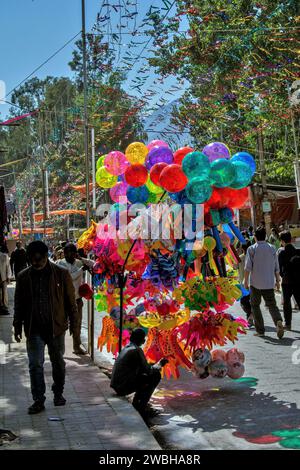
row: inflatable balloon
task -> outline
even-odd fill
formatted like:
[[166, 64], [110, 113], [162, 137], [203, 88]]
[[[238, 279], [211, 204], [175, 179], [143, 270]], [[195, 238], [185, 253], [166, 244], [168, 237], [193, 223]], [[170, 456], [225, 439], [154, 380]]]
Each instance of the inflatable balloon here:
[[132, 164], [143, 164], [148, 153], [148, 149], [145, 144], [144, 144], [140, 142], [136, 142], [132, 143], [126, 148], [125, 155], [128, 161]]
[[198, 203], [200, 204], [206, 202], [211, 196], [212, 192], [212, 188], [210, 185], [209, 181], [202, 180], [201, 177], [197, 177], [190, 179], [190, 180], [186, 187], [186, 195], [189, 200], [193, 203]]
[[210, 176], [211, 184], [218, 188], [223, 188], [231, 185], [236, 175], [235, 169], [230, 160], [222, 159], [218, 159], [211, 162], [211, 167]]
[[96, 170], [97, 170], [102, 166], [104, 166], [104, 160], [106, 156], [107, 155], [102, 155], [104, 156], [100, 156], [97, 160], [96, 166]]
[[154, 147], [168, 147], [169, 149], [169, 146], [165, 141], [161, 140], [152, 140], [148, 145], [147, 143], [147, 147], [149, 151]]
[[163, 188], [162, 187], [155, 184], [151, 181], [150, 177], [148, 177], [148, 179], [146, 183], [146, 187], [148, 188], [149, 192], [155, 194], [155, 195], [162, 194], [163, 190]]
[[103, 188], [108, 188], [106, 189], [113, 187], [117, 182], [117, 177], [112, 175], [111, 174], [107, 172], [106, 168], [103, 166], [97, 170], [96, 175], [96, 181], [99, 186]]
[[118, 182], [111, 188], [110, 189], [110, 195], [111, 199], [115, 202], [119, 202], [119, 198], [122, 197], [126, 197], [127, 190], [128, 188], [128, 184], [124, 182]]
[[160, 176], [159, 182], [162, 188], [169, 192], [175, 193], [181, 191], [187, 186], [188, 180], [186, 176], [182, 170], [181, 166], [176, 164], [171, 164], [164, 168]]
[[133, 164], [128, 167], [125, 172], [125, 179], [128, 184], [134, 187], [138, 187], [144, 185], [146, 182], [148, 178], [148, 174], [147, 170], [145, 166], [140, 164]]
[[227, 374], [228, 370], [228, 366], [226, 362], [224, 360], [218, 359], [213, 361], [208, 365], [208, 369], [209, 373], [212, 377], [219, 378], [224, 378]]
[[179, 149], [174, 153], [174, 163], [180, 165], [181, 165], [184, 158], [187, 154], [193, 152], [193, 149], [190, 147], [183, 147]]
[[252, 155], [246, 152], [238, 152], [232, 156], [231, 161], [232, 162], [240, 161], [246, 164], [250, 167], [252, 172], [252, 176], [253, 176], [256, 170], [256, 164], [254, 159]]
[[239, 362], [244, 363], [245, 359], [245, 357], [244, 353], [240, 350], [236, 348], [232, 348], [226, 352], [226, 361], [229, 363], [235, 362]]
[[161, 173], [163, 170], [167, 165], [167, 163], [162, 162], [156, 164], [150, 169], [150, 173], [149, 175], [151, 180], [155, 185], [160, 186], [159, 180], [160, 178]]
[[206, 155], [208, 156], [210, 162], [213, 162], [214, 160], [221, 159], [229, 159], [230, 157], [230, 152], [228, 148], [225, 144], [219, 142], [215, 142], [207, 145], [203, 148], [202, 152]]
[[196, 151], [187, 154], [184, 158], [182, 162], [182, 169], [183, 171], [189, 179], [189, 180], [196, 177], [203, 181], [209, 179], [210, 169], [210, 165], [208, 157], [200, 152]]
[[108, 172], [112, 174], [113, 175], [118, 176], [124, 173], [129, 164], [125, 156], [122, 152], [116, 151], [112, 151], [107, 154], [104, 160], [104, 165]]
[[173, 154], [171, 150], [167, 147], [161, 146], [155, 146], [150, 150], [146, 160], [145, 164], [148, 170], [150, 170], [155, 164], [163, 162], [163, 163], [170, 164], [173, 162]]
[[211, 352], [212, 360], [213, 361], [217, 360], [221, 360], [225, 362], [226, 362], [226, 351], [225, 351], [221, 349], [217, 349], [219, 350], [214, 350]]
[[228, 376], [229, 377], [233, 379], [237, 379], [241, 378], [244, 374], [245, 370], [244, 364], [243, 364], [239, 362], [234, 362], [227, 364], [228, 368], [227, 374]]
[[131, 204], [139, 203], [146, 203], [148, 199], [150, 194], [149, 191], [146, 186], [142, 186], [138, 187], [129, 187], [127, 190], [127, 197]]
[[206, 348], [204, 349], [199, 348], [194, 351], [192, 358], [194, 366], [196, 369], [199, 368], [203, 368], [207, 367], [210, 363], [212, 358], [211, 357], [210, 351], [207, 349]]
[[251, 168], [248, 164], [241, 161], [233, 161], [232, 164], [234, 167], [236, 172], [235, 177], [233, 181], [230, 185], [231, 188], [237, 189], [241, 189], [246, 187], [251, 181], [253, 175], [252, 172]]

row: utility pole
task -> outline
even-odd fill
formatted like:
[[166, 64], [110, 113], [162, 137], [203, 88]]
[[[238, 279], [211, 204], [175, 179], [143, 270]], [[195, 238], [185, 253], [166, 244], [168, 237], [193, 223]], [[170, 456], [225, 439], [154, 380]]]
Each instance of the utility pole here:
[[83, 70], [83, 79], [84, 101], [84, 141], [85, 163], [85, 168], [86, 176], [85, 180], [86, 188], [86, 225], [88, 229], [90, 222], [90, 215], [89, 192], [90, 168], [89, 156], [88, 143], [88, 123], [87, 100], [87, 62], [86, 39], [85, 14], [85, 0], [81, 0], [82, 8], [82, 48]]
[[34, 197], [31, 196], [30, 199], [30, 219], [31, 235], [33, 235], [33, 233], [35, 226], [34, 216], [35, 210], [35, 202]]
[[19, 238], [20, 240], [22, 236], [22, 217], [20, 207], [20, 203], [17, 189], [16, 182], [15, 169], [13, 166], [13, 173], [14, 183], [16, 194], [17, 215], [18, 220]]
[[263, 210], [265, 224], [267, 235], [269, 235], [271, 226], [271, 206], [268, 197], [267, 185], [266, 172], [265, 164], [264, 151], [263, 136], [261, 128], [259, 128], [258, 133], [258, 149], [260, 165], [261, 174], [261, 178], [263, 198], [262, 210]]
[[48, 173], [47, 171], [43, 166], [42, 171], [42, 178], [43, 198], [43, 219], [44, 235], [44, 239], [46, 239], [46, 221], [49, 217], [49, 199], [48, 178]]
[[[300, 209], [300, 168], [299, 161], [298, 144], [296, 132], [295, 127], [294, 113], [293, 106], [293, 101], [291, 98], [291, 91], [289, 87], [288, 90], [289, 101], [291, 105], [291, 124], [293, 136], [294, 143], [295, 159], [294, 164], [294, 168], [296, 187], [297, 195], [298, 209]], [[298, 103], [296, 100], [296, 104], [299, 104], [299, 100]]]

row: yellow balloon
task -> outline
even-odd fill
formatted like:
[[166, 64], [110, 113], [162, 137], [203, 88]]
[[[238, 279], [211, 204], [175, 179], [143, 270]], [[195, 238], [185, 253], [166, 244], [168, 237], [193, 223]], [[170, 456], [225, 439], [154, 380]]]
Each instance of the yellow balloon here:
[[157, 194], [161, 194], [165, 191], [164, 190], [162, 187], [158, 186], [152, 182], [150, 178], [148, 176], [148, 179], [145, 185], [148, 189], [150, 193], [157, 195]]
[[99, 186], [103, 188], [110, 188], [114, 186], [117, 182], [117, 177], [112, 175], [111, 174], [107, 172], [106, 167], [102, 166], [97, 170], [96, 175], [96, 181]]
[[96, 166], [97, 171], [101, 166], [104, 166], [104, 160], [106, 156], [107, 155], [102, 155], [104, 156], [100, 156], [97, 161]]
[[133, 143], [132, 143], [126, 148], [125, 155], [128, 161], [132, 164], [143, 164], [147, 155], [149, 151], [146, 145], [140, 142], [135, 142]]

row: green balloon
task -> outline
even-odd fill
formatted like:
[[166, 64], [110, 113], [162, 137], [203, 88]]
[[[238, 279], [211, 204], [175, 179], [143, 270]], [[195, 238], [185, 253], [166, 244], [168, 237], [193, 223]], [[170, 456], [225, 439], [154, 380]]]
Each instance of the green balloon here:
[[236, 176], [236, 171], [234, 166], [229, 160], [225, 159], [217, 159], [211, 163], [210, 179], [212, 185], [218, 188], [230, 187], [234, 180]]
[[196, 177], [203, 181], [208, 179], [210, 172], [210, 164], [209, 160], [207, 156], [201, 152], [195, 151], [196, 152], [191, 152], [187, 154], [184, 158], [182, 162], [182, 169], [184, 173], [185, 173], [189, 180]]
[[190, 180], [185, 189], [187, 197], [192, 203], [196, 203], [200, 204], [206, 202], [211, 196], [212, 192], [212, 188], [209, 181], [205, 180], [203, 181], [201, 177], [195, 177]]
[[102, 155], [104, 156], [99, 157], [96, 163], [96, 167], [97, 171], [101, 166], [104, 166], [104, 160], [106, 156], [107, 155]]

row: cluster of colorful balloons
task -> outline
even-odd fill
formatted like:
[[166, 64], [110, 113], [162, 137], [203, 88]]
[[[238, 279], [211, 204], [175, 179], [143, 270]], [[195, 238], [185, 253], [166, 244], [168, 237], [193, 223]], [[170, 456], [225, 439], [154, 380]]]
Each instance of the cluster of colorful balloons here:
[[[229, 149], [224, 143], [214, 142], [207, 145], [199, 152], [188, 146], [180, 148], [173, 153], [168, 144], [161, 140], [153, 140], [147, 145], [141, 142], [133, 142], [126, 148], [125, 153], [118, 151], [112, 151], [98, 159], [97, 166], [96, 181], [101, 188], [110, 188], [110, 196], [114, 202], [118, 202], [120, 197], [127, 197], [129, 203], [141, 203], [156, 202], [165, 190], [171, 195], [181, 193], [184, 202], [197, 203], [206, 203], [213, 195], [213, 190], [222, 190], [226, 188], [233, 190], [240, 190], [248, 186], [256, 170], [254, 158], [248, 152], [238, 152], [231, 157]], [[226, 193], [229, 198], [233, 193]]]
[[244, 365], [245, 357], [243, 352], [235, 348], [232, 348], [226, 352], [225, 350], [217, 349], [210, 351], [207, 348], [195, 350], [192, 357], [194, 374], [199, 378], [203, 379], [208, 377], [209, 375], [216, 378], [224, 378], [226, 375], [233, 379], [237, 379], [243, 376], [245, 370]]

